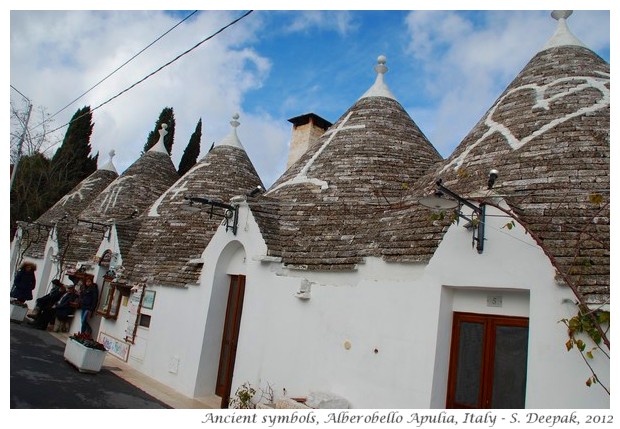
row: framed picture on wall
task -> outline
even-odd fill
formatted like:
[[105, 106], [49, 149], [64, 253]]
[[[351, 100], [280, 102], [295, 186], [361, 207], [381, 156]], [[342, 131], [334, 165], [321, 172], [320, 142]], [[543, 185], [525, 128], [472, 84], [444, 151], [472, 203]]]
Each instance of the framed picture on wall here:
[[142, 307], [146, 309], [153, 309], [156, 291], [150, 290], [145, 290], [144, 295], [142, 303]]

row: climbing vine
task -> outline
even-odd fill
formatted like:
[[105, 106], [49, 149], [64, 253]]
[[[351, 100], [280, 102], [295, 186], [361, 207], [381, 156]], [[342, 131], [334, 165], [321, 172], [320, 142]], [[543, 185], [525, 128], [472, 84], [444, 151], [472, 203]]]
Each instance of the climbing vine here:
[[[602, 354], [609, 360], [609, 355], [601, 346], [603, 336], [608, 333], [610, 321], [610, 312], [598, 309], [594, 311], [589, 310], [584, 304], [577, 304], [578, 310], [577, 314], [571, 318], [561, 320], [567, 327], [568, 340], [565, 345], [568, 352], [574, 349], [578, 351], [591, 372], [591, 376], [587, 378], [585, 383], [588, 387], [597, 383], [610, 395], [609, 388], [604, 384], [600, 380], [589, 361], [594, 359], [595, 353]], [[584, 335], [592, 340], [595, 345], [589, 348], [587, 342], [583, 340]], [[603, 333], [599, 330], [604, 329]]]

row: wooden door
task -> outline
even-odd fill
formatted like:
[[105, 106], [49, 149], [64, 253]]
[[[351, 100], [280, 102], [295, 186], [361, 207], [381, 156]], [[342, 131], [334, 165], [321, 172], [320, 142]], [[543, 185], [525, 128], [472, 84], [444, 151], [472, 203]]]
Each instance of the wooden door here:
[[230, 278], [230, 285], [224, 327], [216, 388], [216, 394], [222, 398], [222, 408], [227, 408], [230, 395], [232, 380], [234, 372], [234, 368], [242, 311], [245, 286], [245, 276], [241, 275], [232, 275]]
[[527, 376], [528, 318], [454, 312], [452, 338], [446, 408], [524, 408]]

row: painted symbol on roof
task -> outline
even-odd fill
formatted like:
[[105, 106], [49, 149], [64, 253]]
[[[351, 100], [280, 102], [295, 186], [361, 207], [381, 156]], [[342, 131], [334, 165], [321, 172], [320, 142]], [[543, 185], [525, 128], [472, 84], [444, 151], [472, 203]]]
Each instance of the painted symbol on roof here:
[[78, 197], [81, 202], [84, 198], [84, 193], [90, 191], [94, 188], [95, 182], [101, 180], [101, 178], [88, 178], [82, 182], [80, 186], [73, 192], [67, 194], [59, 200], [59, 203], [64, 206], [68, 201], [74, 199], [72, 198]]
[[211, 164], [204, 162], [195, 165], [185, 174], [183, 178], [178, 181], [171, 187], [162, 194], [153, 204], [149, 210], [148, 215], [150, 217], [159, 217], [158, 209], [168, 194], [172, 194], [169, 201], [176, 199], [180, 193], [182, 199], [184, 195], [183, 192], [189, 190], [187, 186], [189, 180], [181, 180], [184, 178], [191, 178], [194, 172], [199, 169]]
[[325, 181], [320, 179], [307, 177], [308, 172], [316, 160], [330, 144], [339, 132], [348, 130], [365, 128], [365, 125], [355, 125], [347, 126], [345, 125], [351, 117], [353, 112], [350, 112], [337, 127], [329, 130], [324, 133], [323, 136], [329, 135], [329, 137], [315, 153], [299, 172], [296, 176], [279, 185], [268, 192], [269, 193], [285, 186], [296, 184], [306, 183], [318, 186], [323, 190], [328, 188], [328, 183]]
[[[595, 72], [603, 77], [579, 76], [560, 78], [542, 86], [533, 84], [525, 85], [512, 89], [502, 96], [487, 114], [484, 122], [489, 128], [480, 138], [465, 148], [462, 153], [443, 168], [440, 174], [452, 167], [456, 170], [461, 167], [472, 150], [489, 136], [497, 132], [504, 136], [508, 145], [514, 150], [521, 148], [532, 140], [559, 125], [573, 118], [605, 108], [610, 105], [610, 92], [606, 85], [609, 81], [609, 73]], [[541, 125], [527, 135], [520, 138], [516, 137], [514, 132], [506, 124], [494, 120], [493, 117], [496, 111], [502, 106], [504, 101], [513, 97], [515, 93], [522, 91], [533, 92], [534, 101], [532, 111], [544, 110], [553, 114], [555, 102], [576, 93], [595, 90], [602, 94], [595, 101], [588, 105], [582, 106], [562, 115], [557, 116]], [[565, 105], [561, 105], [561, 109], [565, 109]]]
[[103, 199], [100, 205], [101, 210], [104, 214], [111, 208], [115, 207], [119, 196], [124, 188], [124, 182], [134, 177], [134, 175], [129, 175], [127, 176], [119, 177], [102, 193]]

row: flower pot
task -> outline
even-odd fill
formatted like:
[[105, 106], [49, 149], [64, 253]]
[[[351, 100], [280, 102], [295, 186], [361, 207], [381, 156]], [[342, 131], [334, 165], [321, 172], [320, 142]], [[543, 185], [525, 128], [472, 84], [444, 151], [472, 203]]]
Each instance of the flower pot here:
[[67, 341], [64, 353], [64, 358], [81, 372], [96, 373], [100, 371], [106, 355], [106, 351], [87, 347], [77, 341], [70, 338]]
[[27, 313], [28, 309], [28, 307], [12, 304], [11, 303], [10, 319], [13, 321], [21, 323], [24, 319]]

